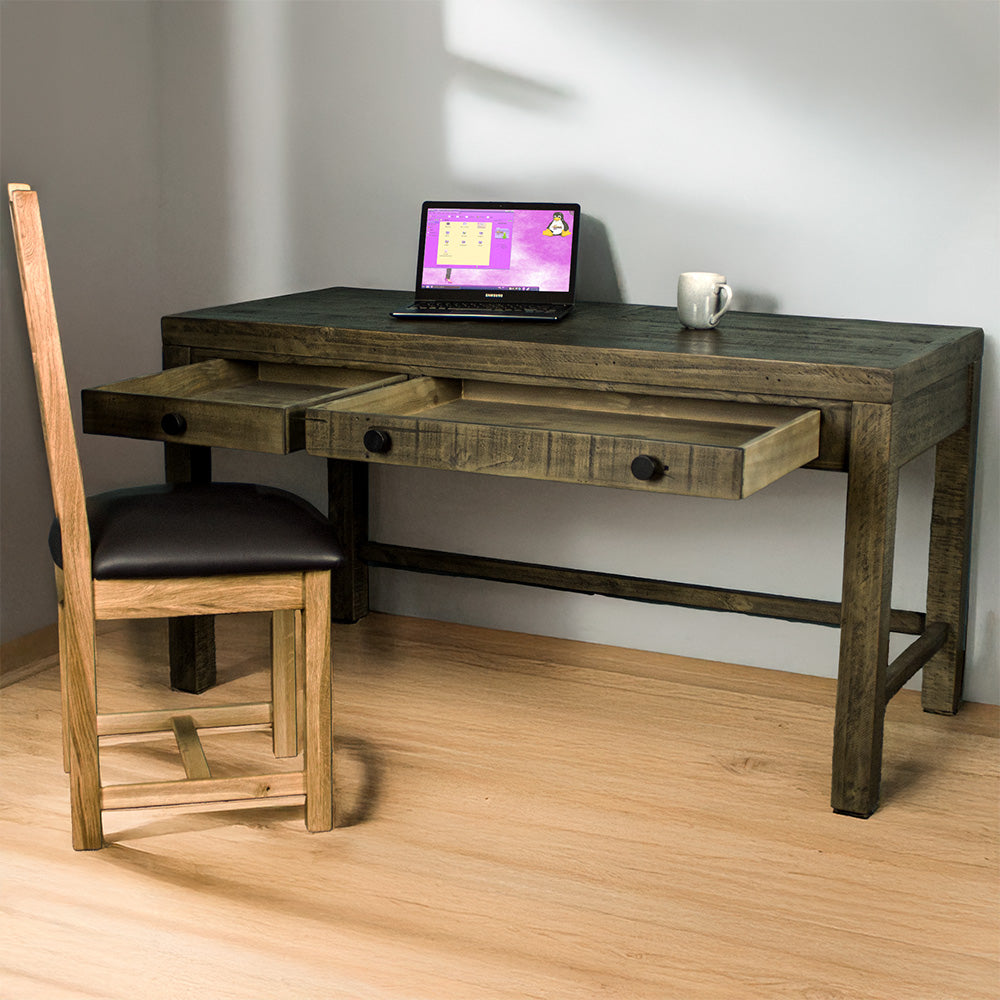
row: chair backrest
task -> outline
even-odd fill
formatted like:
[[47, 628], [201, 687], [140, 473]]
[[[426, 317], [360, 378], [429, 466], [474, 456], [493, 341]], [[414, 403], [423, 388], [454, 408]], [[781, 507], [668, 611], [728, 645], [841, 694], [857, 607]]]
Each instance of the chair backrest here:
[[37, 194], [24, 184], [8, 184], [11, 216], [46, 449], [55, 512], [61, 527], [63, 570], [67, 601], [75, 605], [81, 600], [86, 603], [77, 606], [81, 614], [88, 615], [87, 606], [93, 608], [90, 543], [85, 494], [74, 428]]

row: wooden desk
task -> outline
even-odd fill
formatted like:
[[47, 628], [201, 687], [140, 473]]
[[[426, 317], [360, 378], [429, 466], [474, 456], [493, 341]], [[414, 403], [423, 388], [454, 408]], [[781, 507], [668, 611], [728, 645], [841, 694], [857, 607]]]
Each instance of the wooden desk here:
[[[303, 448], [328, 460], [331, 508], [351, 557], [334, 602], [338, 618], [353, 621], [367, 612], [367, 567], [373, 565], [513, 582], [841, 627], [831, 800], [835, 811], [868, 817], [878, 804], [884, 715], [888, 700], [922, 667], [925, 710], [953, 714], [960, 704], [965, 651], [975, 440], [983, 335], [980, 329], [729, 313], [717, 331], [685, 331], [669, 307], [584, 303], [562, 324], [399, 322], [388, 315], [408, 293], [335, 288], [183, 313], [163, 319], [164, 373], [83, 393], [86, 431], [165, 440], [168, 479], [208, 478], [212, 445], [282, 452]], [[842, 602], [689, 585], [386, 545], [368, 538], [368, 465], [381, 462], [607, 485], [668, 493], [739, 498], [798, 466], [848, 473]], [[898, 475], [901, 465], [937, 446], [926, 613], [890, 607]], [[213, 682], [209, 623], [174, 632], [174, 683], [191, 691]], [[918, 637], [892, 664], [887, 661], [890, 630]]]

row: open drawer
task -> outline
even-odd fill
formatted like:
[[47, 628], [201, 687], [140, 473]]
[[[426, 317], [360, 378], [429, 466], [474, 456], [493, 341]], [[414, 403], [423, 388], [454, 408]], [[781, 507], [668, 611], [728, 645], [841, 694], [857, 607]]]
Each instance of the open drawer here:
[[310, 406], [377, 385], [400, 381], [405, 377], [366, 370], [326, 367], [270, 364], [216, 359], [171, 369], [83, 391], [83, 427], [85, 432], [208, 446], [236, 448], [272, 453], [284, 453], [304, 448], [304, 411]]
[[306, 447], [310, 453], [328, 457], [731, 499], [744, 498], [818, 456], [820, 415], [818, 410], [746, 403], [423, 377], [311, 406], [306, 415]]

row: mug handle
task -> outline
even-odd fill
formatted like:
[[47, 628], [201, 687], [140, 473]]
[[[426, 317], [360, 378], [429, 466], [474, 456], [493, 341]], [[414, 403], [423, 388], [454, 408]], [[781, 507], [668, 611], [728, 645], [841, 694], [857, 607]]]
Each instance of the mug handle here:
[[731, 288], [728, 284], [719, 284], [716, 289], [720, 304], [718, 309], [711, 317], [709, 321], [711, 326], [715, 326], [724, 313], [728, 310], [732, 302], [733, 294]]

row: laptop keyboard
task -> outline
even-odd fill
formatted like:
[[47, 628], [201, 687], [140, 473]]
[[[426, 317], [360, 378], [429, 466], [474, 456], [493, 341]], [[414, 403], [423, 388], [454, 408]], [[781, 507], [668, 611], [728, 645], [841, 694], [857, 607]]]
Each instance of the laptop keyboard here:
[[529, 316], [533, 317], [556, 316], [561, 310], [550, 306], [511, 302], [486, 302], [482, 301], [458, 302], [448, 302], [418, 302], [413, 305], [418, 311], [433, 314], [450, 314], [499, 316]]

